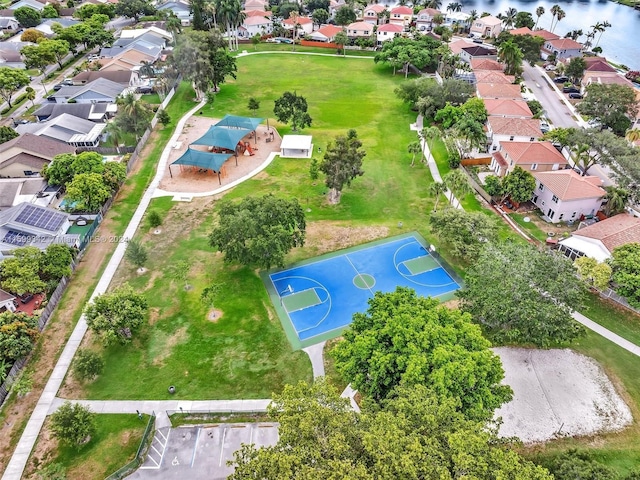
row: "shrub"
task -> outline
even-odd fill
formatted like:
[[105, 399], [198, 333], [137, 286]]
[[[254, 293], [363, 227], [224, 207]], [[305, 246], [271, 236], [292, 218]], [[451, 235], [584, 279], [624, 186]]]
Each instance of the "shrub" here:
[[51, 417], [51, 429], [55, 437], [64, 442], [80, 448], [90, 440], [91, 436], [95, 431], [95, 414], [87, 407], [80, 404], [76, 404], [66, 401]]
[[77, 352], [73, 365], [73, 372], [76, 377], [82, 381], [91, 380], [98, 376], [102, 371], [104, 367], [104, 362], [100, 355], [90, 350], [82, 349]]
[[148, 213], [147, 217], [147, 221], [149, 225], [151, 228], [155, 228], [159, 227], [162, 223], [162, 218], [159, 213], [155, 210], [152, 210]]

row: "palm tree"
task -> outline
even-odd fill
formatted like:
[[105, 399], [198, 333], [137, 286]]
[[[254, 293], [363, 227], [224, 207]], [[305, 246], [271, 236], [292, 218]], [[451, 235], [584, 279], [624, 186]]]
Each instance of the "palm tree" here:
[[337, 33], [334, 37], [334, 43], [342, 50], [343, 54], [343, 56], [346, 56], [346, 50], [345, 46], [348, 42], [348, 37], [344, 29], [342, 31]]
[[508, 75], [519, 75], [522, 71], [522, 66], [523, 54], [521, 48], [511, 40], [509, 40], [501, 45], [498, 51], [498, 59], [505, 64], [505, 73]]
[[517, 13], [518, 13], [516, 9], [512, 7], [509, 7], [502, 18], [503, 23], [504, 23], [506, 28], [509, 29], [513, 27]]
[[155, 75], [155, 71], [153, 67], [152, 62], [145, 61], [141, 61], [141, 65], [139, 70], [140, 76], [147, 77], [154, 77]]
[[469, 194], [472, 190], [467, 177], [465, 173], [459, 168], [448, 172], [444, 178], [444, 183], [447, 187], [458, 200], [460, 203], [460, 199]]
[[608, 216], [614, 215], [621, 212], [625, 209], [626, 204], [630, 194], [627, 190], [613, 186], [608, 186], [604, 188], [607, 192], [604, 198], [606, 201], [604, 212]]
[[[556, 15], [556, 23], [554, 27], [554, 29], [561, 20], [566, 17], [566, 12], [560, 8]], [[552, 31], [553, 33], [553, 30]]]
[[422, 147], [420, 142], [418, 141], [414, 141], [410, 143], [409, 143], [407, 148], [408, 152], [408, 153], [412, 154], [412, 161], [410, 166], [413, 167], [415, 163], [415, 159], [417, 154], [422, 153]]
[[182, 24], [180, 19], [171, 11], [166, 22], [166, 29], [171, 33], [175, 35], [177, 33], [181, 33]]
[[542, 6], [538, 6], [535, 12], [537, 16], [537, 18], [536, 22], [534, 26], [534, 30], [536, 29], [541, 16], [544, 15], [545, 11], [544, 7]]
[[442, 182], [434, 182], [429, 185], [428, 189], [429, 193], [435, 197], [435, 203], [433, 212], [436, 212], [439, 201], [441, 195], [445, 193], [447, 189], [446, 185]]
[[427, 8], [440, 9], [442, 5], [442, 0], [427, 0], [429, 1], [425, 4]]
[[429, 153], [429, 158], [433, 158], [431, 151], [432, 149], [432, 141], [436, 138], [440, 137], [441, 133], [437, 127], [432, 126], [430, 127], [426, 127], [421, 130], [420, 135], [421, 138], [424, 139], [427, 145]]
[[591, 147], [586, 144], [579, 144], [573, 146], [571, 150], [571, 154], [575, 164], [580, 170], [582, 176], [585, 176], [590, 167], [595, 164], [595, 160], [590, 154]]
[[478, 14], [477, 10], [474, 9], [469, 12], [469, 16], [467, 19], [467, 26], [469, 30], [471, 26], [476, 19], [478, 19]]
[[600, 34], [596, 43], [595, 47], [597, 48], [600, 42], [602, 35], [606, 29], [612, 26], [611, 23], [605, 20], [605, 21], [600, 24], [601, 26], [600, 30], [599, 31]]
[[561, 9], [561, 8], [558, 4], [554, 4], [551, 8], [550, 11], [552, 14], [552, 19], [550, 27], [550, 31], [553, 32], [554, 24], [557, 14]]
[[123, 132], [119, 126], [115, 121], [110, 121], [106, 126], [104, 130], [108, 137], [112, 139], [117, 153], [120, 154], [119, 146], [123, 138]]
[[447, 11], [454, 12], [459, 12], [462, 10], [462, 6], [461, 3], [457, 2], [451, 2], [453, 3], [449, 3], [447, 7]]

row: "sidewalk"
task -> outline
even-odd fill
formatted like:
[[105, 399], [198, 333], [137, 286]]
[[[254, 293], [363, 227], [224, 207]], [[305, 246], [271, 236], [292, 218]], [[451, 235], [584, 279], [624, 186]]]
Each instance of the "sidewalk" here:
[[573, 312], [572, 315], [574, 319], [589, 329], [597, 333], [624, 349], [640, 357], [640, 347], [618, 335], [603, 327], [582, 314], [578, 312]]

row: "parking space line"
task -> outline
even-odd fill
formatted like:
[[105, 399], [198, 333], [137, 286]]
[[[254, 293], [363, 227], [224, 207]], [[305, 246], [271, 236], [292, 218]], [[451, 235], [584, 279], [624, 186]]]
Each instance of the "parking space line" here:
[[166, 452], [166, 447], [168, 443], [169, 437], [171, 433], [172, 429], [169, 429], [166, 438], [165, 444], [163, 445], [163, 449], [160, 460], [160, 464], [159, 467], [162, 464], [165, 452]]
[[223, 435], [221, 445], [221, 450], [219, 462], [219, 466], [222, 466], [222, 462], [224, 453], [224, 442], [226, 435], [227, 428], [224, 428], [223, 433]]
[[253, 435], [254, 429], [252, 425], [250, 428], [250, 438], [249, 445], [253, 444]]
[[193, 452], [191, 463], [191, 468], [193, 467], [196, 455], [198, 444], [199, 438], [202, 428], [200, 428], [202, 427], [198, 428], [196, 439]]

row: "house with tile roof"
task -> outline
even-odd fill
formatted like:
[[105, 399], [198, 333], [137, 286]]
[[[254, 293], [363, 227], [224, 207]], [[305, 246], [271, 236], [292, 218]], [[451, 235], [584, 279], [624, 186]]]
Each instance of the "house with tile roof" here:
[[491, 37], [495, 38], [501, 33], [502, 29], [502, 21], [499, 19], [491, 15], [479, 18], [474, 21], [470, 29], [470, 33], [482, 37]]
[[364, 8], [362, 18], [363, 21], [375, 25], [384, 24], [384, 18], [380, 18], [380, 14], [386, 10], [386, 6], [378, 4], [368, 5], [368, 6]]
[[265, 8], [268, 4], [269, 3], [265, 0], [246, 0], [243, 7], [244, 10], [265, 10]]
[[527, 27], [523, 27], [521, 28], [513, 29], [508, 32], [512, 35], [526, 35], [537, 36], [544, 39], [546, 41], [551, 40], [555, 40], [560, 38], [560, 36], [546, 30], [540, 29], [533, 31]]
[[482, 99], [489, 115], [517, 118], [532, 118], [533, 115], [527, 103], [523, 100], [501, 99]]
[[504, 176], [518, 166], [531, 173], [535, 172], [554, 171], [564, 169], [569, 167], [567, 162], [563, 155], [558, 152], [551, 142], [544, 141], [524, 142], [517, 142], [500, 142], [499, 150], [493, 153], [490, 168], [499, 176]]
[[505, 117], [493, 116], [489, 116], [487, 120], [487, 134], [489, 149], [490, 153], [498, 150], [501, 142], [531, 142], [539, 140], [543, 134], [540, 127], [540, 121], [536, 119], [529, 119]]
[[622, 213], [579, 229], [573, 232], [571, 236], [559, 242], [559, 249], [572, 259], [584, 256], [590, 257], [602, 262], [610, 258], [614, 249], [630, 243], [640, 243], [640, 219], [627, 213]]
[[0, 177], [7, 177], [11, 178], [20, 177], [30, 177], [38, 174], [44, 165], [50, 163], [55, 156], [59, 154], [70, 153], [75, 153], [76, 149], [70, 145], [51, 139], [27, 133], [2, 144], [0, 144]]
[[502, 71], [488, 70], [475, 70], [474, 74], [477, 84], [483, 83], [500, 84], [513, 84], [515, 81], [515, 76], [511, 75], [505, 75]]
[[496, 84], [490, 83], [477, 83], [476, 87], [478, 97], [485, 99], [493, 98], [494, 99], [505, 99], [522, 100], [521, 89], [520, 85], [500, 83]]
[[532, 172], [536, 182], [536, 187], [531, 201], [541, 210], [544, 220], [553, 223], [577, 221], [581, 218], [594, 216], [601, 208], [606, 192], [602, 187], [602, 182], [597, 176], [582, 176], [571, 168], [557, 171], [543, 172]]
[[504, 72], [504, 65], [495, 60], [487, 59], [472, 59], [470, 63], [471, 67], [474, 72], [479, 71], [497, 71]]
[[482, 45], [473, 44], [475, 45], [462, 47], [459, 56], [461, 60], [470, 65], [472, 60], [493, 60], [497, 61], [497, 51], [492, 48], [488, 48]]
[[384, 25], [379, 26], [376, 33], [378, 46], [382, 45], [382, 43], [386, 41], [391, 40], [396, 37], [401, 35], [404, 29], [401, 25], [393, 24], [389, 23]]
[[585, 72], [617, 72], [615, 68], [610, 65], [605, 58], [601, 57], [584, 57], [583, 59], [585, 60], [586, 66]]
[[373, 34], [374, 26], [369, 23], [365, 22], [354, 22], [347, 26], [346, 30], [347, 34], [350, 39], [359, 38], [370, 38]]
[[411, 23], [413, 19], [413, 9], [409, 7], [405, 6], [398, 6], [391, 9], [390, 12], [389, 23], [392, 23], [400, 25], [404, 27], [408, 27]]
[[134, 50], [129, 50], [114, 58], [102, 59], [98, 62], [101, 64], [100, 71], [137, 70], [142, 66], [143, 62], [148, 63], [152, 63], [156, 60], [153, 56], [145, 53]]
[[565, 60], [576, 57], [582, 57], [582, 45], [576, 41], [569, 38], [559, 38], [561, 39], [546, 40], [541, 49], [541, 57], [545, 60], [551, 55], [555, 55], [557, 60]]
[[298, 16], [294, 21], [294, 17], [290, 17], [282, 23], [283, 27], [288, 30], [293, 30], [296, 24], [300, 35], [306, 35], [312, 33], [313, 29], [313, 21], [310, 17], [302, 16]]
[[[251, 15], [245, 17], [242, 24], [238, 29], [239, 37], [250, 38], [256, 35], [267, 35], [271, 33], [273, 29], [273, 21], [269, 16], [263, 15]], [[268, 13], [262, 11], [254, 10], [253, 13]]]
[[338, 26], [332, 25], [324, 25], [310, 35], [310, 38], [315, 41], [326, 42], [333, 42], [334, 39], [337, 33], [343, 31], [343, 28]]
[[433, 19], [438, 15], [442, 15], [442, 12], [436, 9], [432, 8], [424, 8], [417, 13], [416, 20], [416, 27], [418, 31], [425, 31], [433, 29]]

